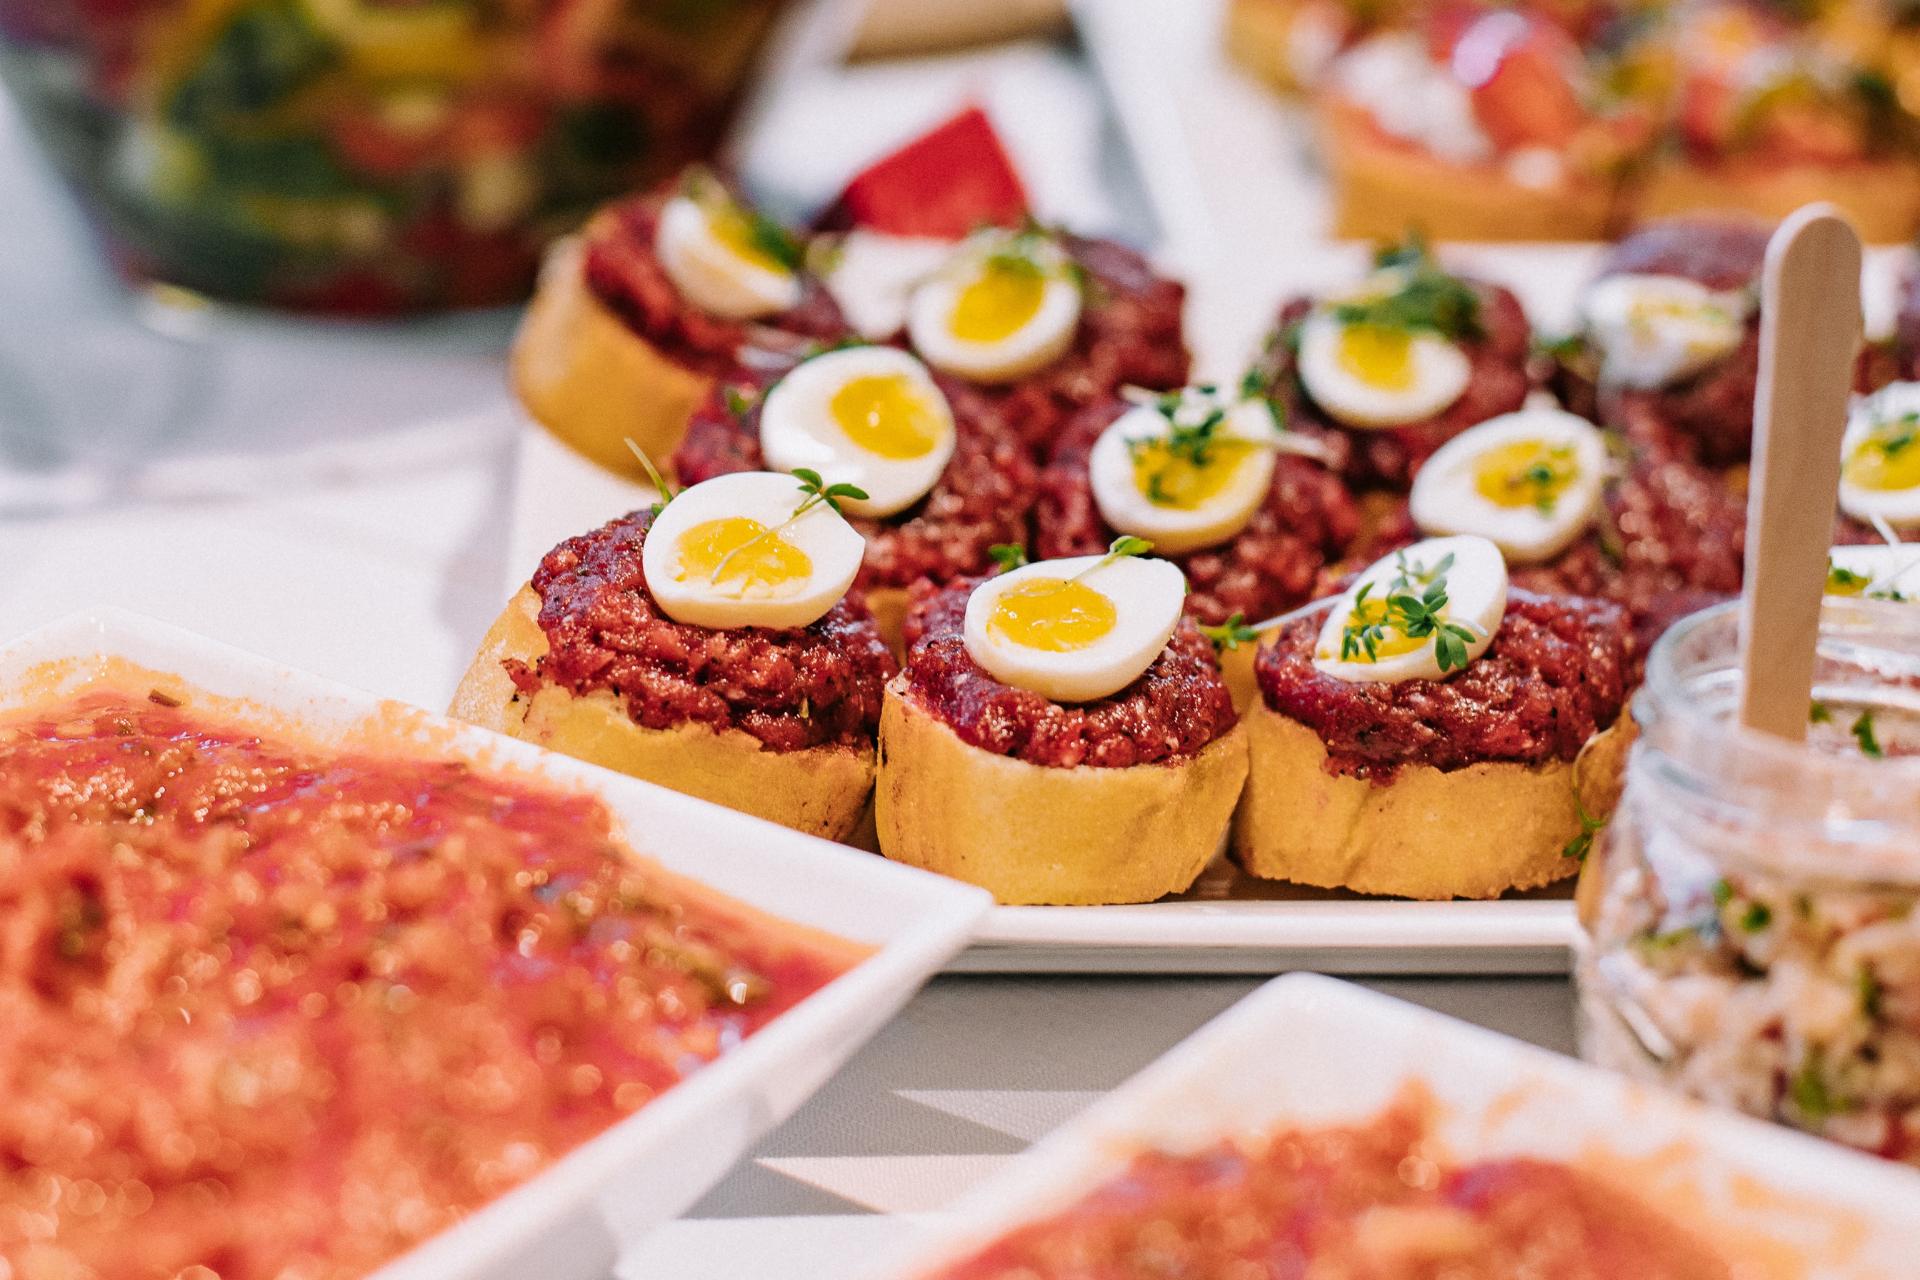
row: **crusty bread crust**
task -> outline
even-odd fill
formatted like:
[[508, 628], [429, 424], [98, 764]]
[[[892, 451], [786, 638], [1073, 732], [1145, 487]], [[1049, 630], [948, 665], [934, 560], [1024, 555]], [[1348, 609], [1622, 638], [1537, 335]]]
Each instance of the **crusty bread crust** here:
[[1550, 240], [1593, 240], [1606, 238], [1615, 219], [1616, 185], [1596, 179], [1572, 180], [1544, 189], [1521, 185], [1493, 166], [1462, 167], [1412, 148], [1395, 145], [1380, 138], [1362, 111], [1324, 94], [1317, 120], [1321, 151], [1334, 183], [1333, 231], [1339, 237], [1394, 241], [1416, 227], [1433, 239], [1475, 241]]
[[876, 819], [881, 850], [890, 858], [988, 888], [1001, 903], [1079, 905], [1144, 902], [1187, 889], [1217, 852], [1247, 772], [1246, 732], [1237, 725], [1194, 757], [1179, 763], [1117, 768], [1042, 766], [983, 751], [962, 741], [950, 727], [903, 696], [897, 683], [889, 686], [882, 712]]
[[1291, 49], [1294, 23], [1298, 16], [1300, 7], [1296, 0], [1230, 0], [1225, 17], [1225, 45], [1228, 55], [1235, 63], [1285, 93], [1299, 93], [1306, 89], [1295, 76]]
[[1700, 212], [1738, 212], [1776, 221], [1805, 204], [1816, 201], [1832, 202], [1847, 216], [1865, 241], [1872, 243], [1905, 243], [1920, 229], [1920, 165], [1901, 158], [1847, 166], [1783, 166], [1752, 162], [1725, 162], [1705, 167], [1676, 155], [1653, 161], [1628, 195], [1628, 214], [1635, 223]]
[[512, 388], [530, 414], [564, 443], [604, 468], [642, 481], [648, 478], [625, 442], [630, 437], [664, 471], [685, 431], [688, 418], [713, 384], [710, 378], [673, 362], [621, 322], [586, 286], [583, 245], [577, 238], [560, 242], [550, 251], [536, 290], [512, 344], [508, 363]]
[[1419, 899], [1483, 898], [1551, 883], [1576, 873], [1579, 863], [1562, 853], [1582, 830], [1581, 803], [1593, 818], [1604, 818], [1616, 796], [1628, 733], [1618, 724], [1591, 739], [1578, 761], [1531, 765], [1494, 761], [1446, 772], [1424, 765], [1406, 766], [1390, 785], [1327, 773], [1325, 745], [1312, 729], [1257, 702], [1245, 713], [1252, 771], [1232, 830], [1234, 856], [1251, 875], [1308, 885]]
[[690, 724], [659, 731], [635, 724], [616, 695], [597, 691], [582, 697], [552, 685], [528, 697], [517, 690], [500, 665], [508, 657], [532, 662], [547, 652], [546, 636], [537, 623], [538, 599], [530, 587], [521, 589], [493, 625], [452, 698], [451, 716], [807, 833], [845, 841], [860, 828], [875, 776], [874, 751], [830, 746], [774, 753], [744, 731]]

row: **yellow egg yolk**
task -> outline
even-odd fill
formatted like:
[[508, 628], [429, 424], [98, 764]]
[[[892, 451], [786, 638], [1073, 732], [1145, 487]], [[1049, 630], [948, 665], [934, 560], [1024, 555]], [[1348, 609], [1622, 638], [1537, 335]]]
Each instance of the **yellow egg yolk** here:
[[1140, 493], [1156, 506], [1192, 511], [1217, 498], [1233, 479], [1242, 463], [1252, 454], [1256, 446], [1242, 441], [1209, 442], [1201, 452], [1198, 461], [1190, 450], [1175, 451], [1165, 440], [1137, 441], [1130, 446], [1134, 484]]
[[757, 520], [747, 517], [729, 517], [703, 522], [687, 530], [676, 545], [679, 553], [678, 580], [705, 579], [715, 585], [736, 585], [738, 595], [777, 596], [808, 579], [814, 567], [805, 552]]
[[983, 262], [976, 276], [961, 289], [948, 324], [953, 336], [966, 342], [991, 343], [1005, 340], [1033, 321], [1041, 306], [1048, 280], [1036, 264], [1017, 257], [992, 257]]
[[1007, 589], [996, 601], [987, 625], [988, 633], [1026, 648], [1054, 652], [1076, 651], [1092, 645], [1111, 632], [1118, 617], [1112, 599], [1082, 583], [1070, 580], [1036, 578]]
[[[1382, 598], [1368, 598], [1360, 602], [1349, 616], [1343, 632], [1353, 637], [1353, 643], [1336, 652], [1321, 651], [1315, 655], [1321, 659], [1368, 663], [1417, 651], [1429, 642], [1429, 637], [1408, 637], [1387, 622], [1390, 611], [1388, 601]], [[1379, 628], [1373, 632], [1373, 645], [1370, 653], [1361, 636], [1368, 628]]]
[[1487, 500], [1503, 508], [1533, 507], [1549, 513], [1579, 474], [1572, 445], [1550, 444], [1539, 439], [1521, 439], [1489, 449], [1477, 458], [1473, 471], [1475, 490]]
[[1839, 596], [1860, 596], [1864, 594], [1871, 581], [1870, 577], [1834, 564], [1829, 560], [1829, 566], [1825, 594]]
[[1342, 328], [1338, 341], [1337, 360], [1342, 369], [1370, 387], [1392, 391], [1405, 391], [1413, 388], [1416, 370], [1413, 355], [1413, 334], [1405, 330], [1370, 324], [1349, 324]]
[[849, 380], [833, 394], [829, 406], [834, 421], [855, 445], [867, 452], [889, 459], [902, 460], [921, 457], [931, 452], [938, 442], [938, 426], [930, 406], [913, 382], [900, 373], [857, 377]]
[[704, 205], [710, 231], [730, 252], [743, 261], [763, 270], [784, 275], [790, 273], [790, 268], [771, 251], [756, 230], [756, 221], [750, 213], [732, 201], [713, 200]]
[[1920, 422], [1904, 419], [1876, 426], [1868, 436], [1857, 444], [1846, 461], [1843, 472], [1846, 481], [1859, 488], [1884, 491], [1910, 489], [1920, 485]]

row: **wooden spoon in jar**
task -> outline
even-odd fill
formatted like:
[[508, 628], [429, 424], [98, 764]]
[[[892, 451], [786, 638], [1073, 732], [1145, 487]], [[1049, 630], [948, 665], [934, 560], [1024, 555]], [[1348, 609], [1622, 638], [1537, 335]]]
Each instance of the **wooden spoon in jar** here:
[[1862, 249], [1855, 230], [1831, 205], [1812, 203], [1784, 220], [1769, 242], [1762, 277], [1761, 328], [1741, 618], [1741, 724], [1793, 742], [1804, 741], [1807, 730], [1820, 615], [1841, 469], [1841, 449], [1862, 327], [1860, 293]]

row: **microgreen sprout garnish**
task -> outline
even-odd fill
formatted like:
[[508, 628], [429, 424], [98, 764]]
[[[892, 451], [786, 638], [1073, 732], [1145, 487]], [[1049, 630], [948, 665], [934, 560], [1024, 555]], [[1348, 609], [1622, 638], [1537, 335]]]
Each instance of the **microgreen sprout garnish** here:
[[845, 516], [840, 504], [842, 499], [865, 500], [869, 495], [863, 489], [848, 483], [827, 484], [817, 471], [807, 468], [795, 468], [791, 474], [800, 482], [799, 490], [803, 498], [782, 523], [764, 530], [735, 547], [718, 561], [709, 575], [709, 582], [718, 583], [730, 563], [739, 555], [757, 544], [777, 537], [817, 507], [824, 505], [832, 509], [836, 514]]
[[[1290, 431], [1285, 424], [1283, 409], [1264, 395], [1243, 395], [1238, 403], [1227, 401], [1215, 384], [1202, 384], [1160, 393], [1130, 386], [1122, 389], [1123, 399], [1153, 410], [1169, 423], [1167, 435], [1129, 438], [1126, 443], [1136, 464], [1151, 452], [1164, 451], [1170, 461], [1184, 462], [1199, 471], [1215, 460], [1217, 444], [1266, 449], [1309, 457], [1331, 466], [1336, 460], [1332, 447], [1323, 441]], [[1224, 434], [1232, 411], [1247, 400], [1265, 405], [1271, 415], [1272, 431], [1262, 436]], [[1163, 490], [1164, 475], [1157, 471], [1150, 477], [1148, 498], [1163, 505], [1171, 503], [1174, 497]]]
[[1113, 540], [1106, 554], [1093, 564], [1072, 577], [1069, 581], [1079, 581], [1121, 559], [1143, 555], [1152, 550], [1154, 544], [1150, 540], [1130, 535], [1123, 535]]
[[1920, 412], [1910, 411], [1901, 415], [1875, 423], [1868, 438], [1862, 443], [1862, 448], [1872, 448], [1890, 461], [1895, 459], [1920, 442]]
[[1588, 813], [1576, 787], [1574, 795], [1577, 819], [1581, 829], [1563, 848], [1561, 857], [1583, 862], [1590, 854], [1595, 837], [1607, 825], [1608, 817], [1596, 817]]
[[1480, 299], [1469, 284], [1441, 269], [1423, 238], [1416, 233], [1397, 245], [1384, 247], [1375, 254], [1375, 269], [1398, 274], [1396, 287], [1386, 292], [1334, 303], [1332, 313], [1343, 324], [1372, 326], [1399, 331], [1428, 331], [1453, 341], [1481, 336]]
[[1220, 624], [1211, 626], [1202, 625], [1197, 629], [1208, 638], [1217, 652], [1235, 651], [1243, 645], [1256, 643], [1260, 633], [1253, 627], [1246, 624], [1243, 612], [1236, 611]]
[[1023, 567], [1029, 563], [1028, 553], [1022, 544], [1005, 543], [992, 545], [988, 550], [988, 554], [1003, 573]]
[[1831, 723], [1833, 718], [1831, 708], [1824, 702], [1816, 700], [1810, 704], [1809, 715], [1809, 724], [1824, 724]]
[[1859, 1010], [1866, 1018], [1875, 1019], [1881, 1016], [1883, 988], [1878, 978], [1870, 967], [1863, 965], [1856, 975], [1856, 997]]
[[1374, 583], [1364, 583], [1355, 595], [1350, 620], [1343, 626], [1340, 660], [1353, 661], [1363, 652], [1370, 663], [1378, 660], [1377, 648], [1390, 629], [1412, 640], [1433, 637], [1437, 664], [1442, 674], [1468, 664], [1468, 646], [1481, 637], [1472, 627], [1443, 618], [1448, 599], [1445, 580], [1454, 560], [1450, 553], [1432, 567], [1410, 566], [1403, 554], [1396, 560], [1398, 572], [1389, 583], [1378, 616], [1366, 621], [1367, 605]]
[[649, 509], [656, 518], [667, 504], [671, 502], [678, 492], [664, 477], [647, 454], [632, 437], [625, 437], [623, 441], [636, 458], [647, 475], [651, 484], [660, 495], [660, 500], [652, 504]]
[[744, 419], [750, 412], [757, 399], [749, 390], [739, 385], [730, 383], [722, 388], [722, 400], [728, 414], [737, 419]]
[[1850, 730], [1864, 756], [1875, 759], [1883, 758], [1884, 751], [1875, 734], [1873, 715], [1871, 711], [1863, 711], [1855, 720]]
[[1862, 593], [1871, 580], [1870, 575], [1862, 574], [1837, 564], [1829, 557], [1825, 591], [1830, 594], [1856, 595]]
[[1515, 496], [1527, 501], [1542, 515], [1551, 515], [1557, 506], [1559, 491], [1571, 483], [1578, 472], [1572, 444], [1560, 444], [1548, 447], [1545, 456], [1534, 460], [1517, 473], [1505, 478], [1504, 487]]
[[741, 202], [708, 169], [696, 168], [689, 171], [683, 183], [683, 192], [711, 215], [738, 219], [752, 247], [787, 271], [799, 271], [804, 255], [800, 245], [781, 225]]

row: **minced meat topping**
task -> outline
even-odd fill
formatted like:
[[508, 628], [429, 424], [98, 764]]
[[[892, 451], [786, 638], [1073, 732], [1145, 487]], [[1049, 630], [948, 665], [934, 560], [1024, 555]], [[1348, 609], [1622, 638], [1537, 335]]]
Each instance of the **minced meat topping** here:
[[895, 665], [862, 601], [851, 595], [807, 628], [786, 630], [755, 627], [712, 629], [677, 623], [662, 612], [646, 589], [641, 550], [653, 515], [642, 509], [561, 544], [544, 558], [531, 583], [541, 602], [539, 621], [551, 651], [532, 665], [510, 659], [507, 672], [526, 695], [555, 684], [579, 695], [602, 689], [620, 696], [635, 724], [660, 730], [690, 723], [743, 730], [776, 752], [834, 744], [855, 747], [873, 743], [884, 689]]
[[1324, 673], [1314, 666], [1314, 651], [1323, 619], [1317, 613], [1284, 626], [1256, 657], [1256, 675], [1265, 706], [1312, 729], [1326, 746], [1328, 772], [1388, 784], [1405, 765], [1425, 764], [1446, 772], [1482, 762], [1540, 763], [1575, 760], [1588, 739], [1615, 722], [1625, 702], [1632, 647], [1626, 617], [1618, 606], [1599, 600], [1548, 597], [1512, 589], [1505, 616], [1486, 653], [1446, 679], [1354, 683]]

